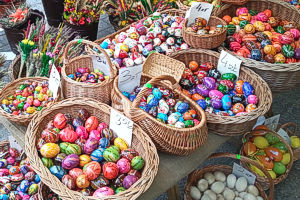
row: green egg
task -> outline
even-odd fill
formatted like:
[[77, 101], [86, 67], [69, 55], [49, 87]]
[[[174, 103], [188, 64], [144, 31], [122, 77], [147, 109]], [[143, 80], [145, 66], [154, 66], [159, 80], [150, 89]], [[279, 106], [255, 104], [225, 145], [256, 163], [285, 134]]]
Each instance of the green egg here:
[[43, 165], [47, 167], [48, 168], [52, 167], [53, 165], [53, 160], [50, 158], [46, 158], [44, 157], [40, 160], [42, 160]]
[[67, 155], [74, 154], [81, 155], [81, 147], [79, 145], [75, 144], [69, 144], [65, 150], [65, 152]]
[[133, 169], [138, 170], [142, 169], [145, 163], [144, 159], [140, 156], [138, 156], [134, 157], [131, 161], [131, 165]]
[[117, 189], [116, 187], [115, 194], [117, 194], [126, 190], [124, 187], [118, 187]]
[[227, 80], [234, 81], [238, 78], [237, 77], [235, 74], [231, 73], [226, 73], [222, 75], [221, 78], [223, 80]]
[[59, 144], [60, 150], [60, 152], [65, 153], [66, 153], [66, 151], [67, 147], [71, 144], [67, 142], [63, 142]]
[[120, 159], [120, 155], [118, 151], [115, 149], [110, 147], [106, 149], [105, 149], [103, 153], [103, 157], [106, 161], [111, 162], [116, 162]]
[[193, 127], [194, 126], [194, 122], [191, 120], [185, 120], [184, 122], [185, 128]]
[[223, 94], [227, 94], [228, 92], [229, 91], [227, 86], [225, 85], [220, 84], [218, 87], [218, 91], [222, 92]]
[[33, 195], [37, 193], [38, 189], [38, 185], [36, 184], [32, 184], [28, 189], [28, 193], [29, 195]]

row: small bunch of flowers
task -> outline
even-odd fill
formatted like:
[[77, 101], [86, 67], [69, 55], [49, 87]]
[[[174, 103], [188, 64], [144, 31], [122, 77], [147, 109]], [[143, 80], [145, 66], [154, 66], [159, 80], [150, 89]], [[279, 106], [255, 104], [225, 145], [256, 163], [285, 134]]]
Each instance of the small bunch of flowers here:
[[97, 0], [65, 0], [64, 5], [64, 16], [65, 20], [71, 24], [76, 25], [85, 25], [93, 23], [99, 21], [100, 15], [104, 12], [101, 10], [102, 2], [103, 1]]
[[13, 8], [11, 9], [7, 9], [6, 11], [6, 15], [0, 19], [0, 23], [3, 27], [8, 28], [12, 28], [17, 26], [21, 24], [26, 21], [29, 17], [31, 12], [29, 8], [26, 4], [22, 4], [17, 8], [13, 6]]

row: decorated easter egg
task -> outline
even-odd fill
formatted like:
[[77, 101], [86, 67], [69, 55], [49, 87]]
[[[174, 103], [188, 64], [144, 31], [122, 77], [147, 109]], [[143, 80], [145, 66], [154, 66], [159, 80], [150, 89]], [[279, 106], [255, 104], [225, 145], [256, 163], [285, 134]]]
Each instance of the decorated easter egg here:
[[126, 141], [123, 139], [119, 137], [118, 137], [114, 139], [114, 145], [116, 146], [122, 151], [126, 149], [128, 149], [128, 145]]
[[251, 57], [252, 59], [260, 61], [262, 59], [262, 55], [259, 49], [253, 49], [251, 52]]
[[134, 157], [131, 161], [131, 165], [133, 169], [138, 170], [142, 169], [144, 165], [145, 161], [144, 160], [141, 156], [138, 156]]
[[63, 115], [65, 114], [59, 113], [54, 117], [53, 124], [54, 126], [59, 129], [63, 129], [66, 125], [67, 124], [67, 120], [65, 116]]
[[239, 112], [244, 112], [244, 108], [245, 109], [243, 104], [239, 103], [235, 103], [237, 104], [234, 104], [232, 110], [234, 114], [241, 113]]
[[225, 110], [229, 110], [230, 109], [232, 104], [230, 96], [226, 94], [226, 95], [223, 96], [221, 100], [222, 104], [222, 108]]
[[76, 133], [77, 132], [75, 132], [69, 128], [65, 128], [59, 132], [59, 136], [62, 141], [65, 142], [70, 142], [72, 143], [76, 141], [78, 137]]
[[43, 157], [50, 158], [54, 158], [60, 151], [60, 149], [58, 145], [54, 143], [47, 143], [42, 146], [40, 151]]
[[76, 183], [75, 179], [71, 176], [67, 174], [65, 175], [64, 175], [62, 179], [62, 183], [68, 187], [68, 188], [72, 190], [76, 189]]
[[78, 168], [74, 168], [69, 171], [69, 174], [75, 181], [77, 178], [78, 177], [83, 174], [84, 174], [82, 170], [83, 169]]
[[84, 153], [87, 154], [91, 154], [98, 146], [98, 142], [97, 140], [93, 138], [89, 138], [86, 142], [84, 146]]
[[117, 162], [118, 159], [119, 161], [120, 156], [119, 152], [113, 148], [111, 147], [113, 146], [110, 147], [104, 150], [106, 151], [103, 152], [103, 156], [106, 161], [111, 162]]
[[51, 158], [47, 158], [43, 157], [44, 158], [41, 158], [43, 165], [47, 167], [48, 168], [52, 167], [53, 165], [53, 160]]
[[117, 166], [119, 170], [119, 172], [124, 174], [129, 172], [131, 168], [131, 165], [129, 160], [125, 158], [121, 158], [119, 161], [118, 159]]
[[67, 142], [63, 142], [59, 144], [60, 151], [64, 153], [66, 153], [66, 148], [71, 144]]
[[199, 66], [197, 62], [196, 61], [192, 61], [189, 63], [189, 67], [192, 71], [196, 71], [197, 70]]
[[74, 154], [81, 155], [81, 147], [79, 145], [75, 144], [69, 144], [65, 150], [65, 152], [67, 155]]
[[227, 27], [227, 35], [233, 35], [234, 34], [236, 30], [236, 26], [233, 24], [228, 24]]
[[257, 104], [258, 103], [258, 99], [256, 95], [251, 94], [251, 96], [250, 94], [247, 98], [247, 102], [251, 104]]
[[244, 82], [243, 87], [243, 94], [244, 92], [245, 96], [249, 96], [249, 95], [253, 94], [254, 90], [254, 89], [250, 83], [248, 82]]
[[124, 186], [123, 185], [123, 181], [126, 176], [125, 174], [120, 174], [117, 178], [113, 180], [113, 187], [116, 188]]
[[116, 178], [118, 176], [119, 170], [117, 164], [116, 164], [112, 162], [108, 162], [104, 164], [103, 167], [103, 173], [104, 177], [111, 180], [112, 179]]
[[90, 133], [89, 138], [93, 138], [97, 140], [98, 141], [99, 141], [101, 137], [101, 133], [100, 132], [96, 130], [94, 130], [90, 131]]
[[46, 129], [42, 131], [42, 137], [45, 141], [47, 143], [54, 143], [58, 142], [59, 138], [59, 134], [54, 130], [52, 130]]
[[197, 86], [196, 84], [196, 89], [197, 93], [205, 97], [209, 95], [209, 90], [206, 86], [202, 84], [198, 84]]
[[96, 190], [102, 187], [110, 185], [109, 184], [109, 180], [105, 178], [105, 177], [101, 175], [102, 176], [100, 176], [95, 179], [91, 181], [91, 187], [95, 190]]
[[248, 104], [246, 107], [245, 111], [248, 112], [250, 112], [256, 109], [258, 107], [254, 104]]
[[86, 128], [82, 126], [78, 126], [76, 129], [76, 133], [79, 138], [87, 139], [89, 135], [86, 129], [84, 129]]
[[20, 168], [20, 172], [24, 175], [28, 173], [29, 171], [30, 173], [31, 168], [30, 170], [29, 166], [26, 165], [22, 165]]
[[286, 44], [282, 46], [282, 52], [285, 57], [289, 58], [294, 56], [295, 52], [294, 53], [294, 48], [290, 45], [288, 44]]
[[255, 32], [255, 28], [254, 25], [250, 24], [246, 24], [244, 28], [245, 32], [248, 34], [253, 34]]
[[9, 174], [12, 175], [18, 174], [20, 172], [20, 168], [17, 166], [13, 166], [9, 168]]
[[72, 124], [76, 131], [77, 127], [82, 126], [83, 126], [83, 120], [81, 118], [77, 117], [74, 119], [73, 118]]
[[109, 145], [109, 140], [106, 138], [101, 138], [99, 141], [99, 145], [98, 149], [99, 147], [102, 148], [107, 148]]
[[224, 95], [223, 94], [223, 93], [217, 90], [211, 90], [209, 93], [209, 97], [212, 99], [222, 99]]
[[256, 31], [260, 31], [261, 32], [265, 31], [265, 24], [263, 22], [259, 21], [255, 21], [253, 25], [254, 26]]
[[286, 59], [284, 55], [280, 53], [276, 54], [274, 57], [275, 63], [285, 63]]
[[272, 55], [266, 55], [264, 58], [266, 62], [270, 63], [274, 63], [275, 61], [274, 56]]
[[97, 117], [93, 116], [91, 116], [86, 120], [85, 125], [85, 127], [89, 133], [91, 130], [96, 130], [98, 126], [99, 123]]
[[121, 157], [124, 158], [125, 158], [131, 161], [133, 158], [139, 155], [138, 152], [133, 149], [127, 148], [129, 149], [122, 150], [121, 153]]
[[104, 128], [101, 133], [101, 137], [108, 138], [106, 139], [110, 140], [115, 137], [115, 136], [112, 130], [108, 128]]
[[115, 189], [115, 194], [117, 194], [126, 190], [124, 187], [119, 187]]
[[185, 112], [189, 109], [189, 104], [185, 102], [179, 101], [178, 101], [175, 106], [175, 111], [183, 114]]
[[37, 193], [38, 191], [38, 185], [36, 184], [31, 184], [29, 188], [28, 189], [28, 193], [29, 195], [33, 195]]
[[78, 188], [82, 188], [80, 189], [86, 188], [90, 186], [90, 182], [86, 176], [85, 174], [81, 174], [83, 175], [78, 176], [76, 180], [76, 185]]
[[91, 161], [93, 162], [90, 162], [84, 166], [83, 171], [83, 172], [90, 181], [95, 179], [100, 175], [101, 171], [101, 167], [99, 163], [95, 161]]
[[276, 50], [274, 46], [272, 45], [266, 45], [264, 48], [264, 53], [268, 55], [273, 55], [273, 57], [276, 53]]
[[26, 193], [30, 185], [30, 182], [28, 180], [24, 180], [20, 183], [19, 187], [20, 191], [24, 193]]
[[79, 165], [80, 161], [79, 156], [76, 154], [71, 154], [69, 155], [63, 160], [62, 165], [63, 168], [66, 169], [70, 170], [71, 169], [75, 168]]
[[92, 152], [90, 159], [91, 157], [91, 160], [96, 161], [100, 163], [102, 160], [103, 162], [104, 157], [103, 159], [103, 153], [105, 149], [103, 148], [99, 148], [95, 150]]
[[50, 167], [50, 169], [49, 169], [51, 173], [57, 177], [57, 178], [62, 179], [62, 178], [66, 173], [65, 169], [64, 169], [60, 166], [55, 165], [55, 166]]
[[98, 189], [93, 193], [93, 197], [97, 197], [99, 198], [108, 196], [113, 195], [114, 195], [114, 190], [109, 187], [105, 186], [106, 187], [102, 187]]
[[291, 44], [294, 40], [293, 35], [291, 35], [283, 34], [279, 36], [281, 44]]
[[132, 175], [128, 175], [124, 178], [123, 183], [123, 185], [125, 189], [129, 189], [136, 181], [137, 183], [138, 177]]

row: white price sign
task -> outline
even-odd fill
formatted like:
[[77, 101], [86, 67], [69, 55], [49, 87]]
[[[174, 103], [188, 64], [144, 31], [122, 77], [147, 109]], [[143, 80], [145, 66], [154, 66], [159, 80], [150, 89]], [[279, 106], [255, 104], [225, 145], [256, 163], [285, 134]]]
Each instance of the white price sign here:
[[232, 173], [238, 177], [238, 178], [241, 177], [245, 177], [247, 180], [248, 184], [253, 185], [254, 185], [256, 178], [256, 176], [255, 175], [244, 168], [236, 163], [233, 164], [233, 169]]
[[265, 126], [266, 124], [268, 128], [273, 131], [276, 131], [279, 121], [280, 117], [280, 114], [279, 114], [277, 115], [276, 115], [265, 120]]
[[53, 97], [56, 98], [58, 94], [58, 89], [60, 85], [61, 81], [61, 78], [59, 73], [57, 69], [54, 65], [53, 63], [49, 79], [49, 90], [53, 92]]
[[121, 68], [119, 71], [118, 88], [119, 86], [120, 91], [125, 91], [131, 93], [134, 89], [136, 87], [140, 85], [140, 82], [143, 69], [143, 65], [142, 64], [140, 65], [136, 65], [132, 67]]
[[257, 120], [257, 121], [252, 130], [254, 130], [257, 126], [265, 124], [264, 123], [266, 118], [264, 116], [260, 116]]
[[228, 73], [232, 73], [236, 75], [238, 79], [240, 70], [240, 66], [242, 62], [242, 61], [236, 57], [230, 54], [225, 51], [222, 50], [220, 57], [218, 61], [218, 68], [217, 66], [218, 71], [222, 74]]
[[210, 18], [213, 7], [213, 5], [209, 3], [201, 2], [193, 2], [188, 12], [187, 10], [186, 17], [184, 18], [188, 18], [188, 24], [186, 25], [190, 26], [193, 23], [195, 23], [195, 19], [200, 17], [203, 18], [208, 22]]
[[8, 138], [10, 145], [11, 148], [14, 148], [18, 150], [18, 152], [21, 152], [19, 153], [23, 152], [23, 151], [22, 147], [21, 147], [13, 136], [8, 136]]
[[103, 54], [99, 54], [101, 55], [90, 55], [92, 58], [93, 66], [94, 70], [97, 69], [98, 69], [103, 72], [105, 76], [110, 76], [110, 68], [109, 63], [106, 58]]
[[291, 141], [289, 136], [286, 131], [284, 131], [281, 127], [277, 132], [277, 134], [281, 136], [289, 145], [291, 145]]
[[132, 138], [133, 125], [133, 121], [128, 118], [122, 114], [117, 111], [113, 109], [111, 109], [110, 118], [110, 129], [117, 134], [117, 136], [125, 140], [129, 146], [131, 146]]

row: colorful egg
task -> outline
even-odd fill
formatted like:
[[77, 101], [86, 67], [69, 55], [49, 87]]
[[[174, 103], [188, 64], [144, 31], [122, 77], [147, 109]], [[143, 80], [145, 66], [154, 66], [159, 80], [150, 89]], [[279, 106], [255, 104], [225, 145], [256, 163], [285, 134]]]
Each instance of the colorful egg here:
[[60, 149], [58, 145], [54, 143], [47, 143], [42, 146], [40, 151], [42, 156], [48, 158], [54, 158], [60, 151]]
[[78, 137], [76, 133], [77, 132], [75, 132], [69, 128], [64, 128], [66, 129], [61, 130], [59, 134], [60, 139], [64, 142], [70, 142], [72, 143], [76, 141]]
[[119, 172], [124, 174], [129, 172], [131, 168], [131, 165], [129, 160], [125, 158], [121, 158], [119, 161], [118, 159], [117, 166], [119, 170]]
[[295, 53], [294, 49], [291, 45], [287, 44], [286, 44], [282, 46], [282, 52], [284, 56], [288, 58], [293, 57]]
[[114, 190], [106, 186], [104, 187], [102, 187], [98, 189], [94, 192], [93, 197], [95, 197], [99, 198], [108, 196], [113, 195], [114, 195]]
[[89, 138], [86, 142], [84, 146], [84, 153], [87, 154], [91, 154], [98, 146], [98, 142], [97, 140], [93, 138]]
[[64, 175], [62, 179], [62, 183], [68, 187], [68, 188], [72, 190], [76, 189], [76, 182], [74, 178], [69, 175]]
[[98, 148], [107, 148], [109, 145], [109, 140], [106, 138], [102, 138], [99, 140], [99, 144]]
[[132, 175], [128, 175], [124, 178], [123, 183], [123, 185], [125, 189], [129, 189], [134, 183], [138, 181], [138, 177]]
[[90, 162], [84, 166], [83, 171], [83, 172], [90, 181], [95, 179], [100, 175], [101, 171], [101, 167], [99, 163], [95, 161], [91, 161], [93, 162]]
[[106, 151], [103, 152], [103, 156], [106, 161], [111, 162], [118, 162], [116, 161], [120, 159], [120, 155], [118, 151], [113, 148], [111, 147], [113, 146], [110, 147], [104, 150]]
[[128, 149], [128, 145], [126, 141], [123, 139], [119, 137], [118, 137], [114, 139], [114, 145], [116, 146], [122, 151], [126, 149]]
[[48, 168], [52, 167], [53, 165], [53, 160], [50, 158], [46, 158], [44, 157], [40, 160], [42, 160], [43, 165], [47, 167]]
[[273, 57], [276, 53], [276, 50], [274, 46], [272, 45], [266, 45], [264, 48], [264, 53], [268, 55], [273, 55]]
[[237, 104], [234, 104], [232, 109], [234, 114], [241, 113], [239, 112], [244, 112], [244, 108], [245, 109], [243, 104], [239, 103], [235, 103]]
[[30, 182], [28, 180], [24, 180], [20, 183], [19, 187], [20, 191], [24, 193], [26, 193], [30, 185]]
[[9, 174], [12, 175], [18, 174], [20, 172], [20, 168], [17, 166], [13, 166], [9, 168]]
[[96, 190], [102, 187], [107, 186], [110, 184], [108, 179], [107, 179], [103, 176], [99, 176], [99, 177], [95, 179], [92, 181], [91, 182], [91, 187], [95, 190]]
[[223, 96], [221, 100], [222, 104], [222, 108], [225, 110], [229, 110], [230, 109], [232, 104], [230, 96], [226, 94], [226, 95]]
[[223, 96], [223, 93], [217, 90], [212, 90], [210, 91], [209, 92], [209, 97], [212, 99], [219, 99], [219, 100], [223, 98], [224, 94]]
[[125, 158], [129, 160], [130, 161], [135, 157], [139, 155], [138, 152], [133, 149], [124, 149], [126, 150], [122, 150], [121, 155], [122, 158]]
[[78, 176], [76, 180], [76, 185], [77, 187], [82, 189], [86, 188], [90, 186], [90, 182], [86, 176], [87, 175], [83, 174], [79, 176]]
[[245, 95], [246, 96], [252, 95], [254, 93], [254, 89], [250, 83], [248, 82], [244, 82], [243, 87], [242, 85], [243, 91], [243, 92]]
[[189, 63], [189, 67], [192, 71], [196, 71], [197, 70], [199, 66], [197, 62], [196, 61], [192, 61]]
[[104, 157], [103, 159], [103, 153], [105, 149], [103, 148], [99, 148], [95, 150], [92, 152], [90, 159], [91, 157], [91, 160], [96, 161], [100, 163], [102, 160], [103, 162]]
[[85, 123], [85, 127], [88, 132], [90, 132], [92, 130], [96, 130], [98, 126], [99, 122], [98, 123], [98, 118], [94, 116], [92, 116], [88, 118]]
[[79, 145], [75, 144], [70, 144], [66, 147], [65, 152], [67, 155], [74, 154], [81, 155], [81, 147]]
[[274, 57], [275, 63], [285, 63], [286, 59], [284, 55], [280, 53], [276, 54]]
[[88, 139], [89, 134], [88, 133], [86, 129], [84, 128], [86, 127], [80, 126], [79, 125], [76, 129], [76, 133], [79, 138]]
[[248, 112], [254, 111], [257, 107], [256, 105], [252, 104], [248, 104], [246, 107], [245, 111]]
[[54, 126], [59, 129], [63, 129], [66, 125], [67, 124], [67, 120], [65, 116], [63, 115], [65, 114], [59, 113], [54, 117], [53, 124]]
[[50, 169], [49, 169], [51, 173], [57, 177], [57, 178], [62, 179], [62, 178], [66, 173], [65, 169], [64, 169], [60, 166], [55, 166], [57, 165], [50, 167]]
[[249, 95], [247, 98], [247, 102], [251, 104], [255, 104], [255, 106], [258, 102], [258, 99], [256, 95]]
[[83, 169], [78, 168], [74, 168], [69, 171], [69, 175], [75, 180], [81, 175], [84, 174], [82, 170]]
[[71, 154], [69, 155], [63, 160], [62, 165], [63, 168], [66, 169], [70, 170], [71, 169], [75, 168], [79, 165], [80, 161], [79, 156], [76, 154]]
[[144, 159], [140, 156], [138, 156], [134, 157], [131, 161], [131, 165], [133, 169], [138, 170], [142, 169], [145, 163]]
[[111, 180], [112, 179], [116, 178], [118, 176], [119, 172], [119, 170], [117, 164], [110, 162], [108, 162], [104, 164], [103, 167], [103, 173], [104, 177]]

